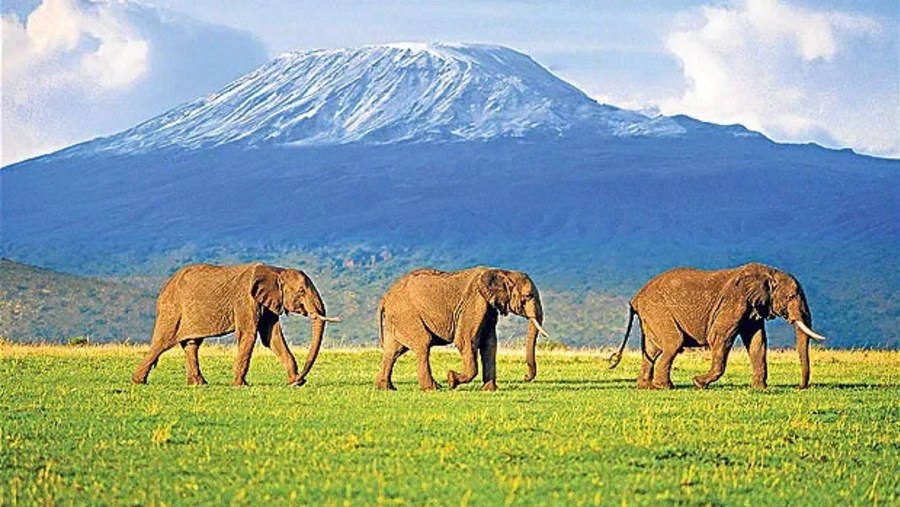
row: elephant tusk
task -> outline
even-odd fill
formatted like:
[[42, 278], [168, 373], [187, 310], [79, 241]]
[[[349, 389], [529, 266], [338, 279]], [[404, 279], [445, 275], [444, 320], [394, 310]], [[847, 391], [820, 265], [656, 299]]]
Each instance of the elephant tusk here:
[[311, 319], [316, 319], [321, 320], [324, 322], [341, 322], [341, 319], [338, 317], [328, 317], [317, 314], [310, 314], [309, 317]]
[[539, 333], [545, 337], [550, 337], [550, 336], [537, 320], [536, 318], [529, 318], [530, 322], [536, 327]]
[[806, 334], [811, 338], [818, 341], [823, 341], [827, 339], [823, 336], [818, 334], [813, 331], [808, 327], [800, 320], [796, 320], [792, 322], [795, 325]]

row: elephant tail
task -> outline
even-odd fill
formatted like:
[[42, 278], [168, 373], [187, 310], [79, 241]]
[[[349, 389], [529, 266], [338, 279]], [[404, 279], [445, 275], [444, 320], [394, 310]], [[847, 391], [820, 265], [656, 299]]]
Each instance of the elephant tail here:
[[609, 359], [609, 368], [614, 370], [621, 360], [623, 352], [631, 331], [634, 317], [636, 313], [632, 305], [629, 305], [629, 312], [627, 328], [622, 342], [619, 348]]
[[379, 303], [377, 313], [376, 315], [379, 332], [379, 344], [383, 349], [384, 341], [384, 302], [382, 299]]

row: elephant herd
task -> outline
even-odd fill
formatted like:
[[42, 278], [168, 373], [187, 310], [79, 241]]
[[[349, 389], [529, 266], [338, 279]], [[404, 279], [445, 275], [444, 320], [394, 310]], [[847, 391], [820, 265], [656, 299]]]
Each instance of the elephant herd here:
[[[800, 283], [789, 273], [754, 262], [736, 268], [712, 271], [680, 267], [657, 275], [641, 288], [630, 302], [627, 330], [621, 345], [610, 359], [610, 368], [617, 367], [637, 315], [642, 330], [642, 364], [637, 386], [642, 389], [672, 389], [670, 373], [674, 358], [686, 347], [708, 347], [711, 357], [710, 370], [692, 381], [701, 390], [722, 376], [733, 343], [739, 335], [749, 354], [753, 371], [752, 386], [765, 389], [767, 380], [765, 320], [780, 317], [794, 325], [801, 366], [800, 389], [809, 386], [809, 340], [825, 340], [813, 330], [809, 306]], [[132, 376], [133, 383], [144, 383], [161, 354], [179, 344], [185, 351], [188, 384], [206, 384], [199, 365], [198, 349], [204, 339], [234, 332], [238, 346], [233, 385], [244, 385], [257, 335], [264, 346], [272, 349], [287, 372], [289, 385], [302, 386], [319, 353], [326, 323], [340, 320], [327, 316], [324, 302], [312, 280], [302, 271], [256, 263], [231, 266], [193, 264], [180, 269], [167, 281], [160, 293], [150, 350]], [[526, 341], [527, 382], [536, 378], [535, 348], [538, 335], [549, 336], [543, 327], [544, 314], [538, 289], [527, 273], [488, 267], [477, 267], [451, 272], [419, 268], [398, 279], [381, 298], [376, 315], [383, 358], [374, 386], [393, 391], [392, 372], [396, 360], [410, 349], [416, 354], [419, 386], [423, 390], [439, 389], [428, 360], [431, 346], [454, 344], [462, 356], [462, 372], [448, 371], [446, 379], [450, 389], [472, 381], [477, 375], [480, 357], [483, 390], [496, 391], [497, 317], [511, 313], [526, 318], [529, 326]], [[311, 345], [301, 372], [288, 346], [278, 318], [285, 312], [308, 316], [312, 329]]]

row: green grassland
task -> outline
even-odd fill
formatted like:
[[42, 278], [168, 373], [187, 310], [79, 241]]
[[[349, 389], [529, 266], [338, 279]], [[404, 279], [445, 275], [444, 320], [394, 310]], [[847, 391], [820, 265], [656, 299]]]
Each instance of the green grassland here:
[[[303, 388], [287, 388], [280, 366], [269, 350], [258, 350], [251, 367], [249, 388], [229, 387], [233, 348], [205, 345], [200, 359], [210, 386], [186, 387], [180, 350], [166, 353], [146, 386], [131, 386], [128, 377], [146, 348], [126, 346], [84, 347], [0, 345], [0, 505], [256, 505], [279, 504], [310, 505], [896, 505], [900, 500], [900, 352], [813, 350], [813, 386], [804, 392], [795, 390], [799, 369], [794, 351], [770, 353], [770, 389], [761, 392], [748, 387], [749, 367], [745, 351], [736, 348], [725, 377], [706, 392], [689, 388], [691, 376], [708, 367], [703, 352], [685, 354], [676, 361], [674, 391], [637, 391], [634, 386], [640, 356], [632, 351], [615, 371], [605, 367], [606, 351], [540, 351], [538, 380], [530, 384], [520, 381], [525, 370], [521, 350], [504, 351], [499, 361], [499, 392], [478, 392], [479, 383], [434, 393], [418, 392], [412, 355], [402, 357], [394, 374], [398, 392], [378, 392], [371, 387], [381, 354], [375, 350], [325, 350]], [[432, 355], [436, 377], [459, 365], [459, 356], [448, 349]]]

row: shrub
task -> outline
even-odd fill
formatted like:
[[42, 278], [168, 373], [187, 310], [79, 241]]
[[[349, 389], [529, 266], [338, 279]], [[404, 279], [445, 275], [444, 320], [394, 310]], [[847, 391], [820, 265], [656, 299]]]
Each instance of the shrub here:
[[75, 336], [70, 338], [69, 338], [67, 342], [69, 346], [86, 346], [90, 344], [90, 336]]

